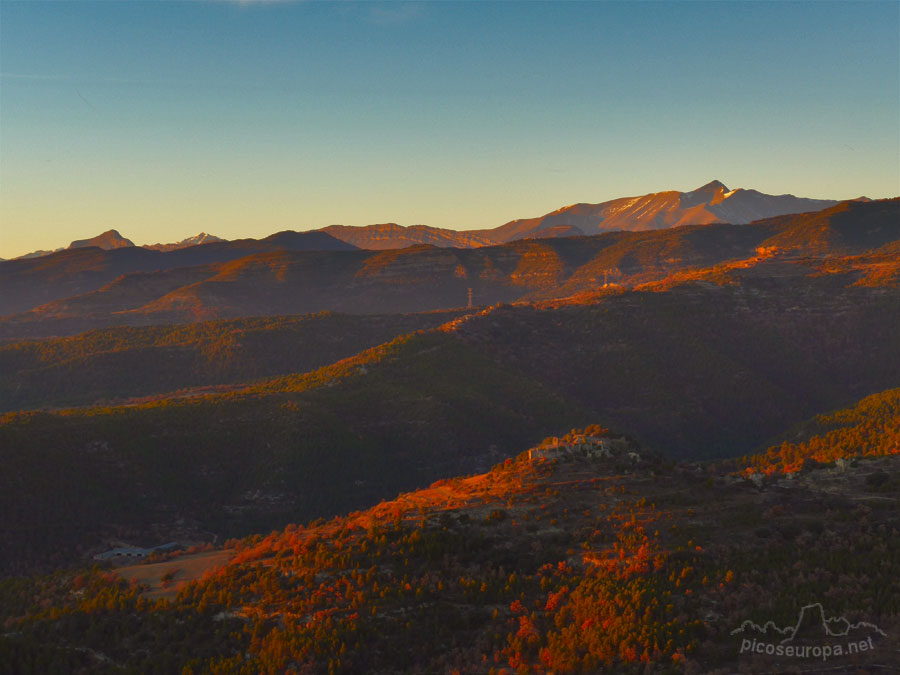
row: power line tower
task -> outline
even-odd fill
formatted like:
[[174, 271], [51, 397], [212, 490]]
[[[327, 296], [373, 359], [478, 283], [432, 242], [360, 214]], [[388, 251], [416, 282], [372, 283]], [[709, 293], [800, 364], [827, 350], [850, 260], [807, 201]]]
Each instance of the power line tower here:
[[473, 307], [473, 290], [471, 287], [467, 289], [468, 291], [468, 306], [467, 304], [468, 309], [474, 308]]

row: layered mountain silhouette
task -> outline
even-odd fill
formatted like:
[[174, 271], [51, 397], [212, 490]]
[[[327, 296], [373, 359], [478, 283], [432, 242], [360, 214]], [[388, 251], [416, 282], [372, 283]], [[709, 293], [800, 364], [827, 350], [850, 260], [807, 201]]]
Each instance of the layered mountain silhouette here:
[[[116, 229], [112, 229], [91, 238], [72, 241], [67, 248], [70, 249], [77, 249], [95, 247], [104, 250], [113, 250], [121, 248], [135, 247], [134, 243], [130, 240], [124, 237]], [[17, 257], [15, 260], [23, 260], [44, 257], [67, 249], [62, 247], [52, 250], [37, 250]]]
[[61, 247], [53, 250], [45, 250], [41, 249], [19, 256], [15, 259], [19, 260], [24, 259], [28, 259], [46, 256], [59, 251], [63, 250], [65, 248]]
[[[420, 225], [404, 226], [394, 223], [375, 224], [363, 226], [331, 225], [318, 230], [359, 248], [373, 250], [393, 249], [419, 245], [456, 248], [472, 248], [509, 242], [517, 239], [566, 237], [595, 234], [617, 230], [638, 231], [699, 224], [720, 223], [744, 224], [757, 220], [782, 215], [817, 211], [838, 203], [834, 200], [807, 199], [789, 195], [769, 195], [750, 189], [729, 190], [722, 182], [715, 180], [690, 192], [667, 191], [635, 197], [620, 198], [596, 204], [580, 203], [564, 207], [539, 217], [513, 220], [496, 228], [464, 231]], [[96, 237], [72, 242], [69, 248], [96, 246], [106, 250], [135, 245], [115, 230], [110, 230]], [[169, 251], [224, 240], [204, 232], [176, 243], [147, 245], [143, 248], [161, 251]], [[19, 258], [41, 257], [55, 251], [40, 250]]]
[[[147, 289], [147, 281], [154, 287], [172, 290], [189, 280], [204, 279], [203, 273], [189, 268], [231, 261], [262, 253], [278, 251], [352, 251], [354, 247], [323, 232], [281, 232], [259, 240], [251, 239], [218, 242], [166, 251], [158, 251], [136, 246], [129, 246], [108, 250], [95, 246], [59, 251], [47, 256], [6, 261], [0, 265], [0, 315], [23, 311], [51, 301], [95, 291], [117, 280], [127, 287]], [[176, 269], [180, 270], [170, 277], [164, 273]], [[150, 290], [151, 297], [159, 297], [155, 290]]]
[[[546, 222], [517, 221], [502, 244], [485, 235], [383, 224], [224, 242], [204, 233], [175, 244], [138, 247], [113, 230], [47, 256], [0, 263], [0, 380], [0, 576], [0, 639], [0, 660], [9, 672], [286, 672], [526, 672], [822, 672], [897, 671], [898, 501], [900, 486], [900, 200], [840, 202], [819, 210], [735, 223], [765, 205], [758, 196], [713, 182], [697, 190], [621, 205], [633, 230], [602, 231], [620, 212], [587, 204]], [[153, 559], [134, 566], [127, 555], [156, 549]]]
[[[477, 305], [517, 301], [544, 301], [603, 290], [609, 284], [625, 287], [661, 281], [674, 273], [757, 257], [762, 250], [766, 257], [877, 255], [867, 263], [872, 271], [891, 277], [891, 251], [877, 252], [880, 247], [895, 245], [900, 236], [900, 199], [873, 202], [844, 202], [819, 212], [766, 219], [748, 225], [708, 224], [639, 232], [613, 232], [587, 237], [570, 237], [515, 241], [503, 245], [468, 248], [412, 247], [379, 251], [361, 250], [324, 232], [282, 232], [263, 239], [220, 242], [164, 252], [135, 247], [106, 251], [96, 248], [67, 250], [43, 258], [5, 262], [0, 267], [0, 284], [14, 292], [0, 296], [0, 314], [18, 314], [0, 323], [0, 331], [7, 337], [58, 335], [114, 324], [174, 323], [265, 314], [305, 313], [329, 310], [356, 313], [380, 313], [426, 311], [464, 306], [470, 287]], [[850, 261], [847, 273], [858, 274], [861, 260]]]

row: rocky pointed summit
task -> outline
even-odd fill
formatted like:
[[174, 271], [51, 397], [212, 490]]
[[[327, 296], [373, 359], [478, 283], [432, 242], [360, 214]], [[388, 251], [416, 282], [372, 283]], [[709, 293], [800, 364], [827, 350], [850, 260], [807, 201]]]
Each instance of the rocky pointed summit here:
[[702, 193], [703, 194], [715, 194], [719, 192], [728, 192], [729, 190], [725, 184], [718, 180], [714, 180], [693, 191], [694, 194]]
[[73, 249], [91, 247], [97, 247], [106, 250], [110, 250], [127, 247], [134, 247], [134, 243], [128, 239], [124, 238], [117, 230], [111, 229], [93, 238], [73, 241], [68, 248]]
[[682, 208], [690, 208], [699, 205], [720, 203], [725, 200], [730, 193], [729, 189], [721, 182], [717, 180], [714, 180], [692, 191], [680, 194], [680, 204]]

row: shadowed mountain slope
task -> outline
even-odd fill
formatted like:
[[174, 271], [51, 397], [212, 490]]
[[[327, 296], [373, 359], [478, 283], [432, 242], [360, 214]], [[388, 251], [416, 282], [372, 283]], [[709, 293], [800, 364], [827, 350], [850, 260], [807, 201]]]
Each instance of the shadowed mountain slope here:
[[[860, 255], [900, 239], [900, 199], [866, 203], [845, 202], [817, 213], [778, 217], [743, 226], [718, 224], [642, 232], [615, 232], [589, 237], [574, 237], [516, 241], [499, 246], [465, 249], [418, 246], [380, 251], [299, 251], [311, 234], [329, 237], [323, 233], [281, 233], [260, 242], [212, 244], [161, 254], [145, 251], [141, 255], [212, 257], [219, 250], [233, 254], [236, 246], [269, 245], [282, 248], [222, 262], [122, 276], [91, 292], [54, 301], [0, 322], [0, 336], [8, 338], [66, 334], [109, 325], [169, 323], [264, 314], [308, 313], [329, 310], [353, 313], [390, 313], [428, 311], [463, 306], [472, 287], [476, 304], [485, 305], [501, 302], [542, 300], [600, 291], [610, 282], [625, 288], [666, 278], [674, 272], [713, 266], [720, 263], [773, 255], [814, 257]], [[84, 272], [61, 273], [55, 264], [34, 269], [19, 273], [6, 265], [0, 267], [14, 287], [32, 281], [42, 288], [77, 284]], [[126, 251], [105, 253], [92, 249], [94, 257], [120, 255]], [[86, 261], [84, 268], [106, 264]], [[52, 263], [55, 255], [41, 260]]]
[[261, 240], [249, 239], [214, 243], [163, 252], [132, 246], [107, 251], [95, 246], [60, 251], [43, 257], [11, 260], [0, 263], [0, 315], [24, 311], [52, 301], [96, 290], [124, 275], [151, 272], [228, 261], [262, 252], [281, 250], [353, 250], [353, 246], [321, 232], [298, 233], [291, 232], [276, 234]]
[[199, 386], [229, 385], [271, 376], [313, 370], [393, 339], [398, 335], [433, 328], [459, 315], [459, 311], [420, 314], [355, 316], [330, 314], [270, 317], [169, 326], [121, 327], [95, 331], [67, 338], [27, 341], [0, 345], [0, 411], [90, 404], [163, 393]]
[[[729, 473], [729, 466], [675, 464], [627, 443], [596, 454], [597, 445], [620, 438], [599, 426], [592, 426], [529, 449], [482, 474], [446, 479], [345, 516], [297, 524], [226, 543], [225, 549], [110, 570], [76, 570], [0, 583], [0, 619], [9, 630], [0, 636], [0, 656], [15, 671], [40, 662], [49, 671], [191, 671], [224, 673], [343, 672], [441, 673], [450, 671], [607, 672], [780, 672], [785, 658], [751, 652], [749, 638], [781, 643], [788, 627], [793, 650], [809, 636], [820, 652], [789, 663], [820, 673], [822, 644], [829, 645], [828, 672], [897, 671], [900, 600], [896, 591], [900, 546], [896, 489], [900, 482], [900, 458], [885, 453], [840, 465], [809, 466], [791, 480], [752, 481]], [[897, 425], [897, 406], [877, 416], [886, 426]], [[851, 642], [867, 649], [837, 651]]]
[[[753, 273], [725, 283], [679, 282], [664, 291], [620, 292], [588, 304], [565, 302], [544, 306], [502, 306], [451, 322], [442, 329], [406, 337], [313, 372], [286, 375], [217, 393], [186, 391], [127, 406], [75, 409], [53, 413], [10, 413], [0, 422], [0, 460], [7, 469], [0, 480], [0, 506], [16, 526], [1, 537], [26, 558], [43, 559], [45, 542], [95, 541], [120, 527], [146, 533], [178, 526], [225, 534], [346, 510], [440, 478], [485, 467], [532, 439], [597, 421], [614, 428], [627, 428], [640, 444], [681, 459], [736, 456], [766, 445], [770, 439], [814, 414], [900, 384], [900, 290], [856, 285], [846, 271], [825, 274], [796, 263], [792, 274], [765, 274], [765, 263]], [[112, 524], [103, 513], [118, 513]]]
[[513, 370], [495, 364], [442, 333], [403, 339], [307, 375], [284, 378], [227, 395], [165, 399], [128, 407], [78, 409], [56, 413], [17, 413], [0, 418], [0, 458], [5, 468], [0, 477], [0, 563], [8, 571], [30, 562], [65, 561], [78, 547], [95, 546], [103, 537], [173, 532], [173, 528], [194, 539], [207, 531], [230, 536], [302, 518], [333, 514], [371, 504], [398, 491], [499, 461], [505, 453], [548, 429], [573, 424], [584, 415], [576, 405]]

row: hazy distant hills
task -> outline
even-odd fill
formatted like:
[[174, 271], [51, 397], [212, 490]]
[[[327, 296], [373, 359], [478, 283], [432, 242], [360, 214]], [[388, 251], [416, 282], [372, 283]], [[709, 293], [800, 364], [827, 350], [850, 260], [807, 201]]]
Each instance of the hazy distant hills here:
[[[227, 242], [218, 242], [166, 251], [155, 251], [143, 247], [127, 246], [108, 251], [97, 247], [79, 248], [55, 252], [46, 256], [5, 261], [0, 266], [0, 315], [23, 311], [48, 302], [97, 290], [125, 275], [149, 273], [230, 261], [259, 253], [277, 251], [320, 250], [328, 251], [353, 250], [353, 246], [322, 232], [282, 232], [260, 240], [246, 239]], [[178, 272], [179, 277], [190, 277], [190, 272]]]
[[204, 244], [227, 241], [226, 240], [204, 232], [198, 234], [176, 243], [146, 245], [145, 248], [161, 251], [170, 251]]
[[[838, 201], [801, 198], [790, 195], [769, 195], [749, 189], [730, 190], [719, 181], [715, 180], [691, 192], [666, 191], [637, 197], [620, 198], [597, 204], [581, 203], [561, 208], [539, 217], [514, 220], [493, 229], [461, 231], [424, 225], [402, 226], [395, 223], [374, 224], [363, 226], [331, 225], [318, 230], [361, 249], [382, 250], [421, 245], [456, 248], [471, 248], [502, 243], [525, 238], [548, 238], [587, 235], [617, 230], [636, 231], [718, 222], [741, 224], [775, 216], [822, 210]], [[72, 242], [69, 249], [95, 246], [108, 250], [135, 245], [114, 229], [92, 238]], [[169, 251], [226, 240], [203, 232], [176, 243], [147, 245], [142, 248], [160, 251]], [[43, 256], [63, 249], [37, 251], [18, 257], [24, 259]]]
[[[93, 247], [109, 250], [136, 246], [132, 241], [124, 237], [114, 228], [92, 238], [74, 241], [66, 248], [71, 249]], [[225, 241], [224, 239], [205, 233], [198, 234], [176, 243], [147, 245], [142, 248], [160, 251], [169, 251], [209, 243]], [[59, 248], [52, 251], [46, 250], [39, 250], [14, 258], [20, 260], [46, 256], [65, 249]]]
[[607, 282], [623, 287], [662, 280], [673, 272], [752, 257], [762, 248], [770, 255], [844, 256], [864, 253], [900, 239], [900, 199], [871, 202], [843, 202], [821, 212], [779, 217], [745, 225], [711, 224], [635, 232], [617, 231], [594, 236], [525, 240], [476, 248], [443, 248], [423, 246], [377, 251], [356, 249], [324, 232], [283, 232], [265, 239], [212, 243], [162, 253], [137, 247], [105, 251], [94, 248], [65, 251], [40, 259], [11, 261], [0, 265], [0, 285], [19, 291], [0, 297], [0, 312], [13, 315], [0, 322], [0, 337], [59, 335], [115, 324], [175, 323], [253, 315], [307, 313], [327, 310], [354, 313], [418, 312], [465, 306], [469, 287], [478, 306], [500, 302], [545, 300], [601, 290]]
[[391, 223], [358, 227], [338, 225], [329, 226], [320, 230], [362, 249], [379, 250], [401, 248], [422, 244], [440, 247], [471, 248], [498, 243], [490, 236], [464, 231], [458, 231], [419, 225], [406, 227]]
[[65, 249], [61, 247], [54, 250], [37, 250], [17, 257], [16, 260], [28, 259], [46, 256], [59, 251], [60, 251]]
[[[134, 243], [130, 240], [124, 237], [114, 228], [94, 237], [71, 242], [67, 249], [78, 249], [83, 248], [95, 247], [105, 250], [113, 250], [121, 248], [134, 247]], [[38, 250], [15, 258], [15, 260], [24, 260], [42, 257], [50, 255], [66, 249], [62, 248], [58, 248], [52, 251], [48, 250]]]

